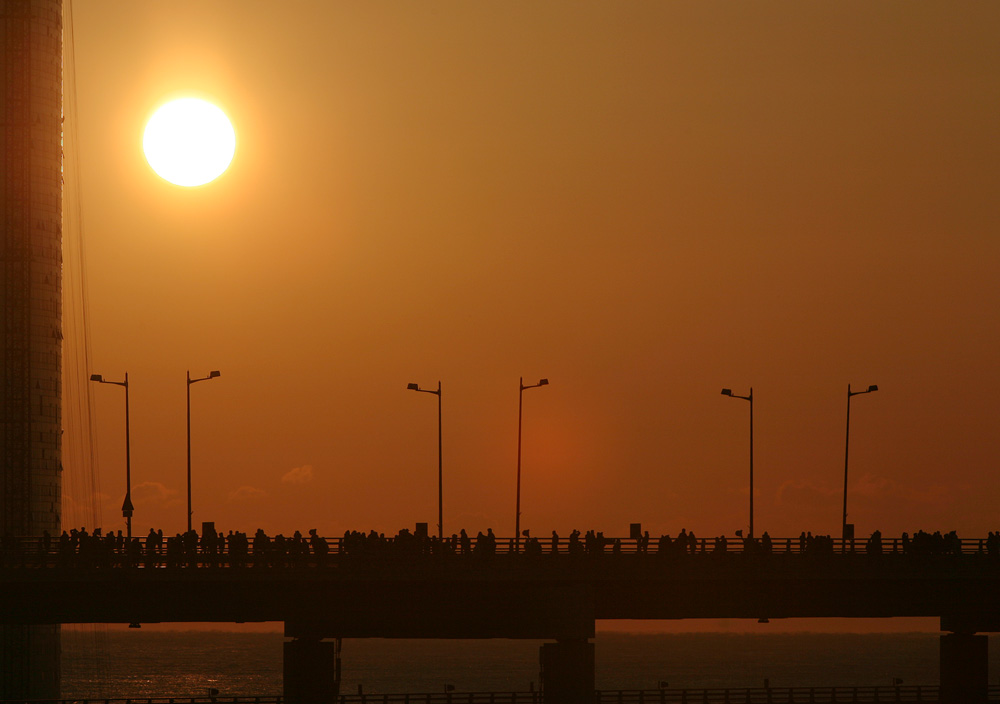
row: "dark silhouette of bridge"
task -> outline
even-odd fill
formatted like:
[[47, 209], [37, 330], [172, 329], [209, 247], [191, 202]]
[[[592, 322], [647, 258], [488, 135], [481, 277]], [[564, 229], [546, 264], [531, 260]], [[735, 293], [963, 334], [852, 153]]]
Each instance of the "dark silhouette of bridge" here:
[[283, 621], [285, 625], [285, 697], [290, 702], [327, 701], [337, 690], [336, 666], [340, 638], [500, 638], [549, 639], [540, 652], [544, 702], [579, 702], [593, 700], [595, 623], [596, 619], [779, 618], [832, 617], [882, 618], [908, 616], [941, 619], [941, 680], [938, 701], [968, 704], [988, 701], [986, 633], [1000, 630], [1000, 555], [995, 539], [918, 543], [824, 540], [806, 545], [801, 539], [772, 540], [766, 549], [759, 541], [714, 539], [666, 547], [639, 539], [538, 542], [515, 551], [511, 540], [489, 539], [478, 552], [474, 543], [448, 545], [433, 538], [323, 540], [324, 546], [298, 552], [259, 547], [242, 552], [202, 550], [198, 542], [147, 555], [104, 535], [69, 550], [57, 540], [5, 539], [0, 574], [0, 621], [19, 624]]

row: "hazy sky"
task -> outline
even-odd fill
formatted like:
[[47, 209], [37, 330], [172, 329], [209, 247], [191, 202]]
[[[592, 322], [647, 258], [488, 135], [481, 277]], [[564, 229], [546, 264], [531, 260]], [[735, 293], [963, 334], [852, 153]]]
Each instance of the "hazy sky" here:
[[[437, 417], [434, 396], [406, 391], [407, 382], [443, 387], [445, 529], [513, 533], [519, 376], [552, 383], [524, 394], [522, 525], [537, 534], [592, 528], [623, 536], [632, 521], [658, 533], [731, 534], [748, 524], [748, 403], [719, 394], [754, 392], [756, 530], [778, 535], [840, 532], [847, 384], [881, 390], [852, 400], [849, 512], [861, 535], [942, 528], [979, 535], [998, 528], [1000, 433], [1000, 283], [1000, 4], [980, 2], [193, 2], [88, 2], [73, 2], [76, 105], [67, 109], [68, 194], [67, 237], [82, 215], [93, 372], [131, 380], [134, 532], [185, 527], [185, 372], [223, 375], [192, 387], [195, 524], [211, 519], [222, 529], [394, 531], [437, 518]], [[230, 171], [196, 190], [172, 186], [151, 172], [140, 149], [144, 122], [166, 99], [190, 94], [214, 100], [233, 120], [239, 144]], [[119, 529], [124, 482], [124, 402], [120, 388], [90, 386], [96, 399], [103, 523]], [[67, 456], [67, 522], [76, 523], [89, 481]]]

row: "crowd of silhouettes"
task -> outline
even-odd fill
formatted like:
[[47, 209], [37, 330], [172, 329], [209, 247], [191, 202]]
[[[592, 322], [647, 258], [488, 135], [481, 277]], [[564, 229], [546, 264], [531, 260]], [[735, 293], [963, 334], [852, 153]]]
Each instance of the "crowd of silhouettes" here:
[[[664, 533], [652, 545], [649, 531], [625, 540], [605, 536], [603, 532], [574, 530], [563, 540], [555, 530], [549, 538], [541, 539], [524, 530], [518, 539], [511, 538], [501, 545], [491, 528], [472, 537], [464, 530], [443, 539], [428, 533], [423, 523], [413, 532], [405, 528], [392, 537], [376, 531], [346, 531], [341, 539], [328, 540], [311, 528], [306, 536], [296, 530], [289, 538], [281, 534], [271, 536], [259, 528], [251, 537], [237, 530], [224, 533], [208, 526], [201, 534], [193, 530], [166, 537], [162, 530], [150, 529], [146, 537], [125, 537], [121, 531], [105, 533], [101, 530], [71, 529], [54, 538], [46, 531], [40, 539], [21, 539], [5, 535], [0, 542], [0, 565], [10, 567], [30, 564], [101, 568], [117, 567], [176, 568], [188, 567], [279, 568], [302, 566], [323, 566], [343, 561], [436, 557], [492, 558], [498, 554], [516, 554], [517, 559], [532, 559], [547, 555], [566, 555], [572, 558], [618, 556], [625, 552], [674, 560], [697, 554], [723, 555], [738, 552], [751, 556], [764, 556], [779, 553], [813, 556], [833, 555], [840, 551], [861, 552], [872, 557], [894, 554], [918, 556], [946, 556], [963, 554], [963, 543], [955, 531], [903, 533], [899, 539], [884, 539], [880, 531], [874, 531], [868, 539], [839, 544], [830, 536], [802, 532], [797, 539], [773, 540], [766, 531], [758, 537], [745, 537], [738, 531], [736, 537], [697, 538], [693, 531], [682, 530], [675, 538]], [[972, 552], [1000, 558], [1000, 532], [990, 532], [987, 538], [972, 545]]]
[[463, 528], [460, 533], [444, 538], [428, 534], [422, 530], [412, 532], [408, 529], [403, 529], [391, 538], [373, 530], [367, 533], [356, 531], [346, 531], [340, 543], [340, 553], [348, 559], [376, 558], [381, 556], [404, 557], [435, 556], [491, 556], [497, 553], [497, 540], [491, 528], [485, 533], [479, 532], [473, 540]]

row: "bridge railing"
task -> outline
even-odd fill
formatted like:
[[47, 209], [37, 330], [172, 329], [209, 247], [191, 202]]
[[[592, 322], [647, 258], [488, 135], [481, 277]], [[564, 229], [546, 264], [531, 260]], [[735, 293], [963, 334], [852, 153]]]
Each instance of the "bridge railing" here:
[[[939, 702], [939, 690], [938, 686], [897, 686], [893, 687], [829, 687], [747, 688], [743, 689], [721, 688], [600, 691], [597, 700], [600, 704], [789, 704], [853, 702], [860, 703], [887, 702]], [[1000, 695], [1000, 691], [994, 691], [990, 700], [994, 701]]]
[[[601, 690], [594, 693], [593, 704], [787, 704], [904, 703], [920, 702], [931, 704], [939, 702], [939, 686], [900, 685], [880, 687], [801, 687], [676, 689], [630, 690]], [[516, 692], [451, 692], [430, 693], [358, 694], [343, 694], [330, 701], [334, 704], [543, 704], [543, 695], [540, 691]], [[42, 700], [31, 700], [24, 704], [283, 704], [282, 696], [216, 696], [212, 697], [176, 697]], [[989, 686], [988, 702], [1000, 702], [1000, 686]], [[6, 701], [0, 704], [14, 704]]]
[[23, 537], [13, 538], [7, 536], [0, 546], [0, 567], [107, 566], [163, 567], [168, 566], [311, 566], [331, 564], [358, 556], [369, 558], [408, 556], [461, 557], [482, 555], [511, 557], [564, 556], [637, 556], [678, 557], [697, 554], [808, 555], [923, 555], [927, 554], [986, 555], [1000, 559], [1000, 540], [969, 538], [934, 544], [884, 538], [875, 546], [866, 539], [847, 540], [828, 538], [773, 538], [766, 544], [734, 537], [672, 539], [669, 543], [660, 539], [595, 537], [573, 540], [564, 537], [522, 540], [518, 544], [511, 538], [494, 538], [488, 546], [478, 545], [475, 537], [466, 542], [409, 537], [404, 543], [393, 537], [321, 538], [327, 554], [320, 556], [307, 540], [295, 543], [286, 538], [281, 549], [272, 537], [264, 549], [251, 546], [245, 551], [235, 550], [228, 544], [221, 550], [206, 550], [200, 544], [196, 549], [171, 551], [163, 543], [154, 552], [149, 552], [144, 538], [134, 538], [135, 546], [130, 550], [125, 539], [89, 537], [86, 547], [61, 546], [58, 538]]

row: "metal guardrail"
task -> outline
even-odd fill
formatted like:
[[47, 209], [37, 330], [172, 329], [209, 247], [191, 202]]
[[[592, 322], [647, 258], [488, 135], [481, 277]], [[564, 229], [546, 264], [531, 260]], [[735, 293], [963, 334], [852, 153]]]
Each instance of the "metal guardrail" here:
[[[839, 703], [914, 702], [935, 703], [939, 701], [939, 686], [903, 686], [891, 687], [813, 687], [722, 689], [684, 689], [601, 691], [597, 700], [601, 704], [774, 704]], [[990, 701], [995, 701], [1000, 694], [1000, 688], [993, 688]]]
[[491, 557], [535, 558], [545, 556], [591, 557], [614, 556], [652, 556], [678, 559], [690, 555], [739, 555], [868, 556], [983, 555], [1000, 560], [1000, 538], [993, 550], [988, 539], [958, 539], [948, 543], [931, 545], [910, 541], [908, 545], [900, 539], [882, 539], [878, 549], [870, 549], [867, 539], [846, 540], [820, 537], [818, 542], [808, 542], [800, 538], [772, 538], [768, 549], [759, 540], [751, 541], [736, 537], [701, 538], [679, 546], [676, 539], [662, 549], [658, 539], [608, 538], [592, 541], [543, 538], [529, 546], [523, 540], [517, 546], [512, 538], [495, 538], [490, 545], [476, 548], [474, 538], [464, 544], [448, 539], [443, 543], [431, 538], [417, 539], [411, 535], [405, 543], [393, 538], [322, 538], [327, 553], [319, 556], [307, 539], [292, 549], [288, 538], [283, 549], [275, 549], [272, 536], [270, 546], [263, 550], [234, 551], [227, 548], [222, 551], [168, 551], [164, 545], [154, 552], [147, 554], [144, 538], [133, 538], [139, 545], [130, 552], [124, 540], [89, 539], [90, 548], [68, 550], [60, 545], [58, 537], [50, 538], [47, 547], [42, 537], [4, 538], [0, 550], [0, 568], [73, 566], [136, 567], [192, 566], [196, 567], [271, 566], [291, 567], [330, 564], [353, 558], [378, 559], [405, 557], [465, 558], [482, 556]]
[[[798, 687], [625, 690], [601, 690], [594, 693], [593, 704], [830, 704], [913, 703], [936, 704], [939, 700], [939, 686], [901, 685], [881, 687]], [[543, 704], [543, 695], [540, 691], [518, 692], [452, 692], [441, 693], [343, 694], [331, 701], [335, 704]], [[30, 700], [22, 704], [283, 704], [282, 696], [259, 696], [178, 697]], [[1000, 702], [1000, 686], [989, 686], [988, 702]], [[15, 704], [8, 699], [0, 704]]]

